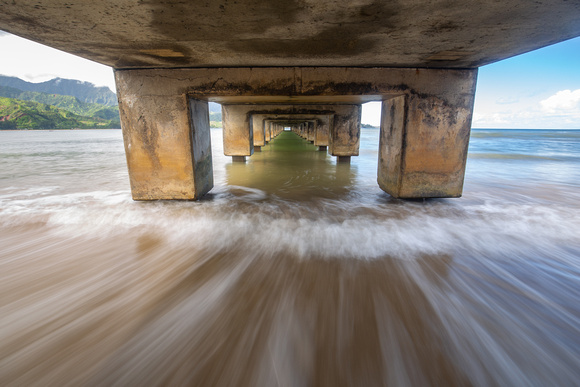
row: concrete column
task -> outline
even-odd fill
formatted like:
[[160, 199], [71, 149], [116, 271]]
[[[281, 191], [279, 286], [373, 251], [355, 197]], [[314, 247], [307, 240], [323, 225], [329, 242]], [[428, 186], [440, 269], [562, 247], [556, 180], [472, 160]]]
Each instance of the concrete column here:
[[227, 156], [238, 156], [235, 161], [241, 161], [240, 157], [250, 156], [254, 153], [253, 142], [253, 131], [250, 126], [250, 115], [248, 114], [252, 107], [251, 105], [232, 105], [222, 104], [223, 145], [224, 153]]
[[258, 150], [257, 147], [261, 147], [266, 145], [267, 140], [266, 136], [266, 132], [264, 122], [264, 118], [268, 115], [260, 114], [255, 114], [251, 113], [251, 124], [253, 132], [253, 140], [254, 150]]
[[311, 142], [312, 143], [314, 143], [316, 135], [316, 121], [310, 120], [311, 121], [307, 121], [306, 126], [307, 124], [307, 140]]
[[470, 132], [475, 86], [475, 77], [465, 77], [454, 84], [441, 82], [437, 94], [421, 93], [421, 89], [408, 95], [402, 95], [383, 101], [379, 152], [378, 183], [381, 188], [392, 196], [400, 198], [451, 197], [461, 197], [462, 191]]
[[[477, 74], [476, 69], [326, 68], [309, 67], [305, 68], [215, 68], [115, 70], [123, 133], [133, 197], [138, 200], [161, 199], [197, 199], [212, 187], [212, 178], [208, 117], [206, 100], [222, 103], [224, 127], [224, 154], [245, 158], [253, 153], [253, 132], [250, 128], [248, 112], [249, 106], [267, 113], [287, 115], [284, 119], [308, 121], [318, 114], [332, 115], [328, 143], [330, 153], [341, 158], [358, 155], [360, 131], [360, 101], [382, 100], [384, 113], [381, 128], [381, 148], [379, 152], [379, 183], [382, 189], [397, 197], [456, 197], [461, 195]], [[274, 138], [284, 129], [278, 122], [270, 129]], [[319, 142], [318, 127], [315, 142]], [[308, 115], [297, 119], [296, 114]]]
[[333, 125], [334, 115], [322, 115], [318, 117], [314, 145], [325, 148], [322, 150], [326, 150], [326, 147], [329, 145], [330, 129]]
[[156, 93], [142, 94], [140, 87], [143, 78], [131, 72], [116, 72], [116, 77], [120, 114], [132, 196], [136, 200], [180, 199], [191, 200], [200, 198], [213, 187], [213, 176], [208, 107], [207, 102], [188, 98], [187, 95], [170, 88], [156, 90]]
[[329, 153], [334, 156], [359, 156], [360, 134], [361, 105], [336, 105], [341, 107], [336, 110], [332, 126], [330, 132], [329, 149]]
[[263, 122], [265, 135], [265, 142], [267, 143], [271, 141], [271, 122], [267, 121], [266, 121]]

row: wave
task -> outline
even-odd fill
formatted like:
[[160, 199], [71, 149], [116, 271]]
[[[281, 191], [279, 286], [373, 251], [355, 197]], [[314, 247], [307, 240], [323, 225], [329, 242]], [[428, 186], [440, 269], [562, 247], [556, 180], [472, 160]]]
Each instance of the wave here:
[[212, 246], [217, 240], [224, 246], [244, 245], [274, 255], [282, 251], [293, 251], [297, 256], [304, 257], [372, 259], [387, 256], [403, 259], [412, 259], [423, 254], [437, 254], [465, 249], [497, 253], [496, 249], [521, 249], [522, 245], [536, 245], [540, 240], [552, 243], [576, 243], [578, 238], [575, 230], [580, 229], [580, 220], [570, 208], [543, 204], [500, 203], [496, 200], [467, 205], [456, 205], [447, 200], [420, 202], [393, 201], [385, 203], [373, 201], [354, 203], [350, 200], [317, 199], [307, 203], [289, 201], [266, 193], [260, 190], [234, 186], [215, 190], [209, 198], [200, 202], [132, 202], [128, 191], [99, 191], [38, 197], [22, 195], [18, 198], [0, 195], [0, 226], [14, 227], [43, 223], [55, 232], [71, 236], [97, 236], [106, 237], [123, 233], [154, 233], [176, 244], [191, 244]]

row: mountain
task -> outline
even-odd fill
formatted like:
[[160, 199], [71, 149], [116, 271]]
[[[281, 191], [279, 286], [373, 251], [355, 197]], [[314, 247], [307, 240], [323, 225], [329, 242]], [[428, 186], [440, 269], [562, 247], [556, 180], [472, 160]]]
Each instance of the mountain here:
[[4, 97], [9, 98], [28, 101], [32, 101], [57, 107], [63, 109], [81, 116], [94, 116], [108, 120], [114, 120], [120, 122], [119, 111], [117, 106], [105, 106], [101, 104], [88, 103], [80, 101], [77, 97], [65, 95], [50, 94], [28, 91], [23, 91], [12, 87], [4, 86], [0, 86], [0, 97]]
[[82, 129], [95, 128], [119, 128], [119, 121], [112, 119], [102, 118], [95, 115], [91, 117], [83, 116], [49, 105], [36, 102], [0, 97], [0, 129], [69, 129], [78, 128]]
[[118, 106], [116, 94], [111, 91], [108, 87], [97, 87], [92, 83], [69, 79], [57, 78], [45, 82], [37, 83], [33, 83], [22, 80], [18, 78], [0, 75], [0, 86], [4, 86], [24, 91], [44, 93], [49, 94], [66, 95], [78, 98], [81, 102], [88, 103], [94, 103], [109, 106]]

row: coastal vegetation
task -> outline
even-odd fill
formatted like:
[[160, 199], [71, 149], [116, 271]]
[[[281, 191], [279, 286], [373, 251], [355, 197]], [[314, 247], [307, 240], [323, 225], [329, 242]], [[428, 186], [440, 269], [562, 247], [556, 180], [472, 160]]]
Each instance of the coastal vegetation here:
[[24, 91], [28, 91], [56, 95], [63, 95], [76, 97], [80, 102], [98, 104], [108, 106], [118, 106], [116, 94], [111, 91], [108, 87], [98, 87], [91, 83], [77, 80], [57, 78], [44, 82], [38, 83], [34, 83], [25, 81], [16, 77], [11, 77], [0, 75], [0, 86], [4, 86]]
[[37, 84], [28, 82], [12, 77], [0, 76], [0, 129], [63, 129], [120, 128], [120, 120], [118, 107], [116, 103], [116, 95], [106, 87], [96, 87], [90, 83], [73, 80], [57, 79]]
[[118, 118], [107, 118], [111, 113], [101, 110], [96, 111], [91, 115], [82, 115], [76, 114], [68, 110], [62, 109], [52, 105], [29, 101], [0, 97], [0, 129], [72, 129], [77, 128], [81, 129], [100, 128], [120, 128], [120, 123]]
[[[97, 87], [90, 83], [81, 81], [57, 78], [46, 82], [38, 83], [27, 82], [18, 78], [0, 75], [0, 130], [15, 129], [68, 129], [117, 128], [121, 127], [116, 95], [108, 87]], [[221, 105], [209, 102], [209, 112], [210, 128], [222, 128], [222, 118]]]
[[217, 104], [217, 108], [219, 108], [219, 110], [215, 109], [217, 110], [212, 111], [212, 107], [210, 106], [209, 116], [210, 126], [212, 128], [221, 128], [222, 126], [222, 117], [221, 106]]

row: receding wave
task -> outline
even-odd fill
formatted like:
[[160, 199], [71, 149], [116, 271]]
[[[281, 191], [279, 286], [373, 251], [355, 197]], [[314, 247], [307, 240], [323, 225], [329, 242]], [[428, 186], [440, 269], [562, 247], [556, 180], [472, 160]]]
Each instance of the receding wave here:
[[[311, 386], [533, 385], [572, 386], [580, 379], [580, 237], [579, 194], [573, 178], [545, 181], [529, 180], [494, 184], [496, 170], [487, 171], [484, 161], [473, 160], [472, 165], [487, 173], [469, 176], [463, 198], [408, 201], [393, 199], [376, 187], [376, 159], [365, 158], [340, 167], [327, 156], [302, 147], [307, 161], [297, 171], [285, 167], [286, 159], [271, 173], [267, 146], [246, 165], [232, 166], [225, 157], [214, 154], [217, 186], [199, 202], [132, 202], [121, 147], [102, 157], [91, 153], [92, 145], [79, 141], [91, 162], [66, 158], [66, 150], [54, 156], [59, 162], [38, 170], [44, 159], [21, 160], [0, 171], [6, 183], [0, 189], [0, 380], [2, 386], [57, 385], [116, 386], [259, 386], [282, 385]], [[106, 132], [112, 142], [121, 140]], [[102, 147], [113, 149], [106, 140]]]

